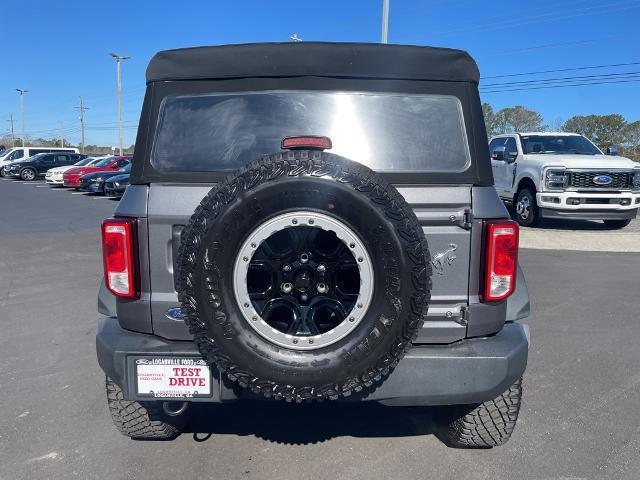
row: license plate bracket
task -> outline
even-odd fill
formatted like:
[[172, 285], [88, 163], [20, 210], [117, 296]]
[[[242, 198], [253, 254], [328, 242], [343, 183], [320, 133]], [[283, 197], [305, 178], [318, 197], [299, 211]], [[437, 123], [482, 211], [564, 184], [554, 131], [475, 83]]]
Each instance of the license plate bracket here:
[[132, 358], [136, 397], [140, 398], [178, 400], [185, 400], [212, 397], [212, 379], [211, 370], [204, 359], [200, 357], [186, 357], [150, 356], [138, 357]]

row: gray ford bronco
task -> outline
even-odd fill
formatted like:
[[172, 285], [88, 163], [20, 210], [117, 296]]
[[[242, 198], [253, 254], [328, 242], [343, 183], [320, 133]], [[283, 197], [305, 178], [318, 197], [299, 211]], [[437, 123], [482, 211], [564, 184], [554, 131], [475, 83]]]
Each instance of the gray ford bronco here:
[[111, 217], [102, 224], [105, 279], [99, 294], [99, 310], [104, 316], [97, 333], [97, 358], [106, 375], [107, 402], [117, 428], [135, 439], [165, 439], [177, 436], [188, 421], [191, 403], [238, 401], [371, 401], [393, 406], [438, 406], [439, 435], [449, 446], [490, 447], [506, 443], [515, 426], [521, 403], [521, 379], [527, 363], [529, 339], [527, 326], [517, 322], [529, 314], [528, 292], [517, 262], [518, 230], [495, 191], [479, 94], [477, 65], [465, 52], [448, 49], [392, 45], [306, 42], [205, 47], [159, 52], [150, 62], [129, 187]]

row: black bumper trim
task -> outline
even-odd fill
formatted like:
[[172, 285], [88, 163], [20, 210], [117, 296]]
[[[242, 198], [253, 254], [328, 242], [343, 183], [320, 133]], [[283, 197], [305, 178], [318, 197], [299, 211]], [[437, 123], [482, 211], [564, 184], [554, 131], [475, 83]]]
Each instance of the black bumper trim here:
[[623, 220], [636, 218], [638, 209], [632, 209], [619, 211], [611, 210], [588, 209], [574, 210], [565, 210], [546, 208], [539, 208], [539, 213], [541, 218], [563, 219], [603, 220]]
[[[411, 349], [385, 382], [373, 391], [360, 399], [392, 405], [446, 405], [479, 403], [496, 397], [522, 376], [527, 364], [529, 340], [528, 326], [517, 323], [507, 323], [499, 333], [491, 337], [468, 339], [451, 345], [441, 346], [417, 346]], [[201, 356], [193, 342], [171, 341], [152, 335], [142, 334], [122, 329], [115, 317], [108, 317], [100, 323], [96, 339], [98, 361], [101, 367], [122, 389], [126, 399], [136, 400], [133, 369], [133, 362], [128, 362], [127, 358], [134, 355], [169, 356]], [[225, 387], [218, 374], [214, 372], [212, 382], [213, 397], [196, 401], [218, 402], [236, 398], [232, 391]]]

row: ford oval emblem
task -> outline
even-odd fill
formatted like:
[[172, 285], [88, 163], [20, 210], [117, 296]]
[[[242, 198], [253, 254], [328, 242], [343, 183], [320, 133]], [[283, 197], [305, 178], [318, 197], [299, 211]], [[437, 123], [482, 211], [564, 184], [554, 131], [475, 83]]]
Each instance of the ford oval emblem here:
[[608, 185], [609, 185], [613, 182], [613, 178], [609, 175], [600, 175], [593, 177], [593, 179], [592, 180], [594, 184], [603, 186]]
[[185, 317], [183, 313], [182, 312], [180, 307], [173, 307], [175, 308], [171, 308], [166, 311], [165, 315], [168, 319], [176, 321], [184, 321]]

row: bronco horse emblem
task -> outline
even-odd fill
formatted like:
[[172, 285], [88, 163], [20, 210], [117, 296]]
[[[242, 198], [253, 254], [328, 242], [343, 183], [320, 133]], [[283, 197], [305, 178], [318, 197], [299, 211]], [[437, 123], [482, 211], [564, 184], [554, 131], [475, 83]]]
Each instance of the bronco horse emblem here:
[[432, 264], [437, 274], [444, 275], [444, 270], [446, 265], [452, 265], [453, 261], [457, 258], [454, 253], [458, 247], [456, 244], [451, 243], [448, 248], [442, 252], [435, 254], [432, 259]]

